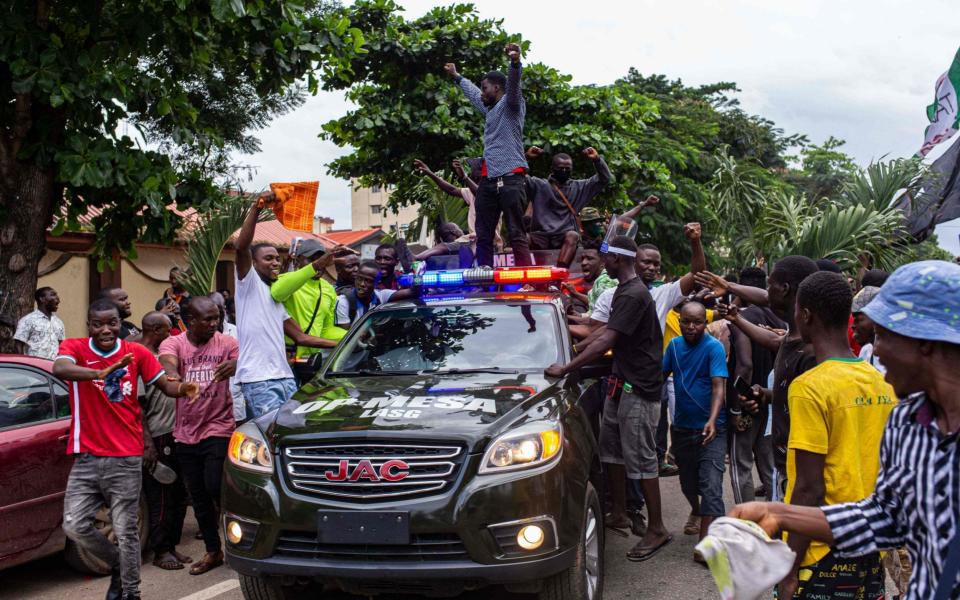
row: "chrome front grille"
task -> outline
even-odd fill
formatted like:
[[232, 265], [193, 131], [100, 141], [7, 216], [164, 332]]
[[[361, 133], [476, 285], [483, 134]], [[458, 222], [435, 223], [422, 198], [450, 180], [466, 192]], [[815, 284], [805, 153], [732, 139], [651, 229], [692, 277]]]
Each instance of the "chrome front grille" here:
[[277, 539], [276, 555], [300, 558], [365, 562], [390, 561], [410, 561], [414, 562], [463, 560], [469, 558], [461, 539], [455, 534], [416, 534], [412, 536], [409, 544], [400, 545], [338, 544], [321, 544], [315, 532], [282, 531]]
[[[332, 443], [288, 446], [283, 449], [283, 472], [292, 488], [307, 495], [349, 502], [368, 503], [388, 500], [396, 497], [409, 498], [440, 494], [448, 490], [456, 479], [465, 457], [464, 448], [455, 445], [403, 444], [377, 443], [354, 444]], [[381, 468], [390, 461], [401, 461], [409, 466], [405, 471], [394, 466], [394, 470], [401, 470], [407, 474], [401, 481], [388, 481], [380, 477]], [[347, 479], [341, 481], [331, 480], [327, 473], [339, 474], [343, 469], [341, 462], [345, 460]], [[359, 470], [363, 472], [363, 477], [350, 479]]]

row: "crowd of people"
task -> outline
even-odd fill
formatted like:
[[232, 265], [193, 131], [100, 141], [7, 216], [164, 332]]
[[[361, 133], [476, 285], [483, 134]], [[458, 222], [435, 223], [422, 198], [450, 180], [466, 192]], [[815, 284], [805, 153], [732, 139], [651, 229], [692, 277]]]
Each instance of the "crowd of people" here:
[[[582, 151], [597, 171], [590, 179], [571, 180], [572, 157], [556, 153], [547, 179], [529, 175], [527, 160], [543, 151], [522, 146], [524, 113], [519, 46], [509, 44], [509, 73], [487, 73], [479, 88], [447, 65], [446, 70], [486, 120], [483, 157], [453, 164], [465, 187], [448, 184], [419, 160], [415, 168], [469, 205], [469, 236], [452, 223], [438, 226], [439, 244], [415, 255], [402, 243], [378, 246], [374, 260], [362, 261], [353, 250], [305, 241], [296, 249], [292, 269], [275, 246], [253, 242], [258, 217], [275, 199], [263, 193], [249, 212], [237, 238], [235, 289], [191, 298], [172, 269], [169, 289], [138, 325], [131, 322], [130, 298], [122, 288], [104, 288], [88, 310], [88, 338], [65, 339], [57, 292], [47, 287], [36, 290], [37, 309], [22, 319], [15, 335], [25, 353], [52, 358], [54, 375], [70, 383], [72, 414], [69, 451], [77, 455], [65, 497], [64, 529], [72, 539], [114, 567], [107, 599], [138, 599], [141, 542], [153, 551], [157, 567], [182, 570], [192, 559], [177, 551], [189, 496], [206, 550], [189, 571], [200, 575], [224, 562], [219, 530], [220, 476], [231, 433], [239, 422], [267, 414], [289, 400], [297, 388], [296, 367], [337, 344], [355, 320], [380, 304], [415, 296], [416, 288], [400, 288], [398, 273], [415, 261], [455, 253], [463, 266], [491, 266], [494, 249], [507, 243], [517, 265], [532, 264], [530, 249], [556, 249], [558, 266], [569, 266], [579, 256], [582, 277], [564, 286], [574, 359], [545, 369], [548, 377], [562, 377], [613, 352], [613, 372], [582, 405], [595, 421], [610, 508], [605, 526], [641, 537], [626, 555], [632, 561], [648, 561], [674, 538], [663, 516], [659, 477], [677, 475], [691, 512], [682, 532], [703, 539], [714, 519], [727, 513], [722, 490], [728, 463], [734, 515], [759, 522], [772, 535], [784, 530], [797, 559], [779, 586], [779, 597], [819, 598], [856, 588], [855, 598], [876, 598], [883, 592], [885, 564], [906, 598], [930, 598], [939, 584], [956, 597], [960, 515], [960, 402], [956, 393], [960, 352], [960, 265], [933, 261], [909, 264], [892, 274], [870, 270], [851, 281], [832, 261], [793, 255], [778, 259], [769, 272], [752, 266], [724, 278], [708, 271], [699, 222], [684, 225], [691, 255], [689, 272], [664, 283], [659, 248], [622, 235], [604, 238], [606, 216], [589, 204], [613, 177], [595, 148]], [[95, 512], [107, 503], [119, 544], [114, 546], [92, 526]], [[135, 515], [142, 487], [150, 508], [150, 540], [138, 540]], [[652, 196], [621, 217], [628, 221], [659, 200]]]

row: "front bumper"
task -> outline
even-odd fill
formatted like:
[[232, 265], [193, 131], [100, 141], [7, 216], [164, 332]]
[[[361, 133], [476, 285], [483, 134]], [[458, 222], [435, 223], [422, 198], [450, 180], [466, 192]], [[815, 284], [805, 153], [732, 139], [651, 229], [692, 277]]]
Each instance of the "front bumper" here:
[[307, 559], [297, 559], [288, 557], [250, 558], [226, 551], [226, 559], [231, 568], [242, 574], [256, 576], [308, 576], [314, 578], [396, 580], [461, 580], [474, 581], [482, 584], [527, 582], [548, 577], [572, 566], [576, 558], [576, 548], [567, 548], [544, 558], [526, 560], [505, 564], [481, 564], [471, 561], [441, 561], [412, 563], [387, 561], [358, 563], [354, 562]]
[[[558, 461], [538, 469], [491, 475], [476, 475], [480, 456], [470, 455], [453, 487], [442, 495], [358, 506], [305, 496], [291, 489], [282, 477], [252, 474], [227, 464], [224, 471], [223, 513], [259, 523], [253, 543], [244, 549], [226, 543], [226, 561], [240, 574], [334, 580], [446, 582], [458, 581], [468, 588], [491, 584], [532, 582], [549, 577], [572, 566], [576, 560], [589, 468], [570, 447], [565, 449]], [[377, 552], [378, 546], [370, 546], [370, 555], [363, 555], [352, 545], [349, 560], [330, 552], [319, 556], [293, 556], [277, 551], [290, 536], [316, 534], [319, 510], [407, 511], [411, 536], [452, 536], [462, 543], [463, 555], [444, 560], [395, 558]], [[507, 555], [498, 543], [489, 526], [540, 516], [550, 517], [554, 525], [553, 544], [525, 556]]]

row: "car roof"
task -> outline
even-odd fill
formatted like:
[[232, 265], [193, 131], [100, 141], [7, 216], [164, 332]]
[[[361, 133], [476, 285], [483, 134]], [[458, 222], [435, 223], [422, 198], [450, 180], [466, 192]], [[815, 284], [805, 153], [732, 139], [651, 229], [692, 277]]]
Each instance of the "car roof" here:
[[8, 354], [0, 354], [0, 364], [9, 363], [31, 366], [52, 374], [53, 361], [48, 359], [24, 355]]
[[417, 299], [390, 302], [380, 306], [377, 310], [385, 310], [416, 307], [427, 305], [434, 306], [444, 306], [498, 304], [546, 304], [553, 303], [559, 300], [562, 294], [558, 292], [470, 292], [462, 293], [452, 290], [441, 294], [426, 294]]

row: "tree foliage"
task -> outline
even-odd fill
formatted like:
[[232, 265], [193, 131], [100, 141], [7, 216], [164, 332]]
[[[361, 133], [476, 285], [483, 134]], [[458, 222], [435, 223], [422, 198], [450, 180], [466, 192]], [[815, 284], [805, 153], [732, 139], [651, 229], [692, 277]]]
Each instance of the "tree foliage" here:
[[[269, 116], [296, 106], [300, 93], [295, 85], [304, 80], [307, 91], [316, 91], [320, 78], [349, 77], [352, 60], [361, 49], [363, 37], [338, 7], [309, 0], [305, 3], [264, 0], [155, 0], [86, 2], [81, 0], [10, 0], [0, 11], [0, 215], [5, 226], [0, 241], [0, 288], [7, 291], [0, 306], [0, 321], [7, 326], [31, 306], [37, 264], [44, 250], [45, 230], [60, 216], [55, 234], [77, 225], [77, 218], [95, 206], [104, 212], [93, 221], [96, 233], [95, 251], [106, 263], [114, 250], [131, 252], [136, 239], [171, 240], [179, 219], [164, 207], [175, 200], [181, 208], [202, 207], [218, 194], [210, 178], [218, 169], [205, 168], [204, 160], [220, 160], [229, 149], [252, 149], [257, 144], [247, 131], [263, 126]], [[0, 346], [8, 337], [0, 328]], [[130, 126], [143, 135], [129, 133]]]
[[[546, 175], [551, 153], [564, 152], [574, 157], [574, 177], [592, 176], [593, 166], [579, 156], [584, 147], [593, 146], [604, 155], [616, 179], [597, 200], [599, 208], [619, 212], [653, 192], [664, 200], [656, 211], [641, 215], [643, 236], [661, 246], [667, 267], [681, 267], [689, 262], [689, 244], [681, 233], [684, 222], [695, 220], [708, 221], [707, 185], [713, 173], [713, 152], [721, 145], [730, 146], [732, 155], [756, 160], [767, 169], [783, 168], [787, 162], [786, 151], [806, 138], [785, 135], [769, 121], [746, 113], [728, 96], [737, 90], [731, 82], [693, 88], [659, 75], [645, 75], [633, 70], [611, 85], [573, 85], [570, 77], [544, 64], [524, 64], [523, 84], [526, 103], [525, 144], [543, 146], [548, 155], [530, 164], [533, 174]], [[398, 186], [390, 201], [401, 206], [417, 201], [419, 177], [413, 173], [412, 163], [417, 157], [432, 165], [446, 165], [453, 159], [482, 154], [483, 118], [467, 101], [463, 94], [443, 73], [443, 64], [454, 61], [460, 73], [476, 82], [489, 70], [505, 68], [504, 44], [515, 40], [527, 51], [528, 44], [504, 29], [500, 20], [480, 19], [472, 5], [461, 4], [435, 8], [417, 19], [407, 19], [391, 0], [360, 0], [351, 9], [350, 20], [367, 33], [367, 54], [350, 65], [356, 76], [350, 84], [336, 76], [330, 87], [344, 89], [356, 107], [343, 117], [324, 124], [321, 136], [353, 151], [330, 164], [332, 174], [345, 178], [359, 178], [362, 185], [394, 183]], [[709, 242], [714, 232], [706, 230], [705, 239]]]

